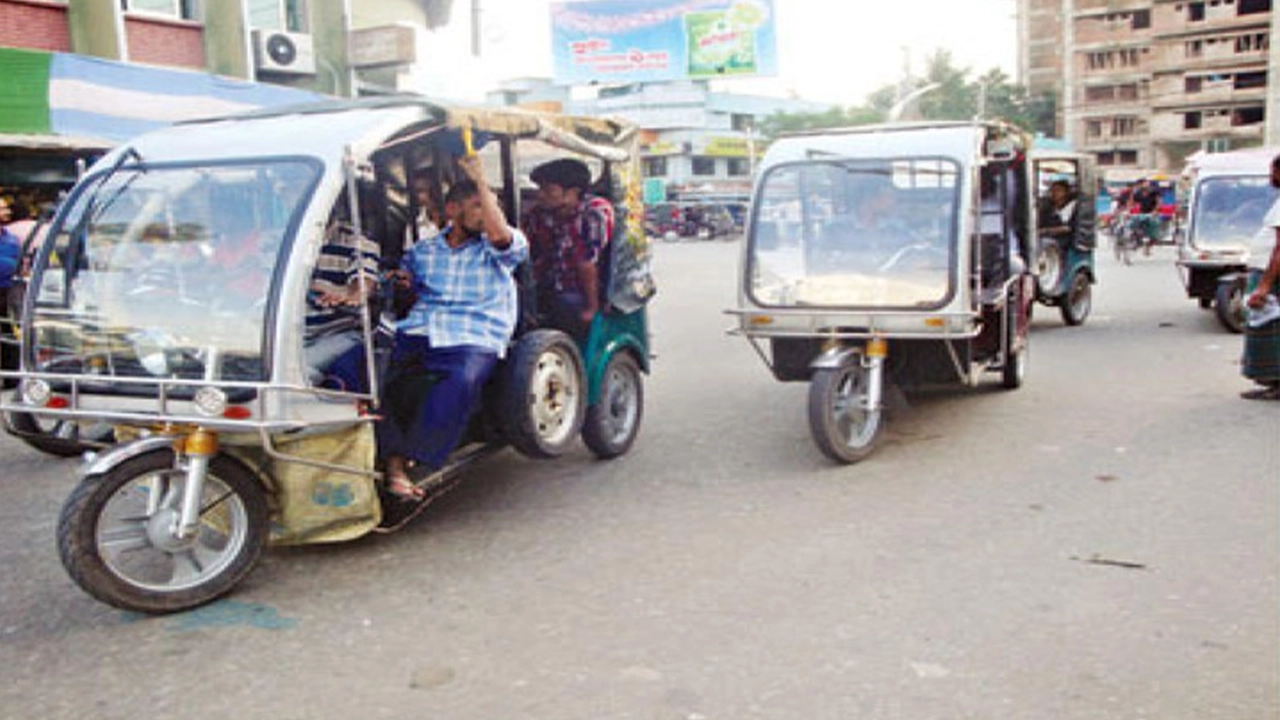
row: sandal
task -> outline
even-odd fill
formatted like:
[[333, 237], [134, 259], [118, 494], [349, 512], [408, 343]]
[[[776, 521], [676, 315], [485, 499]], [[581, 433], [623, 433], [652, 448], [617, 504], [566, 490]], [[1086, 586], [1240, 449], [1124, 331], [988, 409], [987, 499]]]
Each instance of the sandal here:
[[426, 499], [427, 495], [426, 490], [413, 483], [407, 476], [388, 476], [383, 487], [389, 496], [404, 502], [420, 502]]
[[1240, 396], [1245, 399], [1256, 400], [1280, 400], [1280, 385], [1259, 387], [1248, 391], [1241, 392]]

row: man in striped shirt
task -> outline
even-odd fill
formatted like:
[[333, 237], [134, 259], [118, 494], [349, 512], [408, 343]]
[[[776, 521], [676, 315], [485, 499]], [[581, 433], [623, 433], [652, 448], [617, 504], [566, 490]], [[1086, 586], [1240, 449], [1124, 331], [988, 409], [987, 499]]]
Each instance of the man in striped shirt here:
[[506, 349], [517, 320], [517, 292], [513, 272], [527, 255], [527, 241], [520, 231], [510, 227], [485, 179], [480, 158], [471, 155], [458, 161], [466, 178], [454, 184], [445, 197], [446, 228], [434, 238], [422, 238], [403, 259], [402, 268], [393, 274], [397, 283], [411, 287], [417, 297], [406, 318], [399, 323], [386, 387], [393, 388], [403, 377], [426, 374], [436, 377], [427, 397], [407, 418], [389, 417], [378, 424], [379, 449], [385, 459], [386, 491], [404, 499], [422, 499], [425, 492], [410, 480], [407, 470], [410, 460], [432, 472], [442, 467], [462, 436], [483, 387]]
[[364, 345], [361, 313], [362, 297], [367, 298], [377, 286], [380, 251], [377, 243], [340, 218], [335, 216], [326, 231], [325, 243], [320, 250], [308, 296], [305, 339], [307, 364], [311, 383], [316, 386], [355, 392], [365, 392], [367, 387], [367, 361]]

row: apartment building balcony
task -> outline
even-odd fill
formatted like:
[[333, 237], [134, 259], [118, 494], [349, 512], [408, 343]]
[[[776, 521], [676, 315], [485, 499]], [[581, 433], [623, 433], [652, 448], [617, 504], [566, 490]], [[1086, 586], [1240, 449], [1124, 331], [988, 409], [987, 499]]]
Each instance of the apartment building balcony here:
[[[1269, 10], [1272, 4], [1271, 0], [1247, 0], [1230, 4], [1217, 4], [1190, 2], [1184, 0], [1177, 3], [1157, 2], [1154, 10], [1153, 21], [1154, 33], [1157, 39], [1176, 39], [1226, 31], [1242, 31], [1254, 28], [1266, 28], [1269, 23]], [[1205, 5], [1203, 15], [1194, 11], [1195, 5]]]
[[1191, 109], [1209, 107], [1251, 105], [1260, 105], [1266, 102], [1267, 90], [1265, 84], [1259, 87], [1236, 88], [1230, 82], [1220, 83], [1207, 82], [1200, 86], [1200, 91], [1188, 92], [1185, 82], [1169, 86], [1167, 91], [1156, 91], [1150, 105], [1154, 110]]

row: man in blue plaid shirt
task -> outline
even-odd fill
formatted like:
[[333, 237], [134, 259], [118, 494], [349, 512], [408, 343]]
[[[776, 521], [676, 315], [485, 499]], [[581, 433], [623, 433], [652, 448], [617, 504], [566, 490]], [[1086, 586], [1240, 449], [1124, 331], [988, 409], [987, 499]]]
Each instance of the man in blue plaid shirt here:
[[398, 324], [387, 387], [396, 388], [396, 378], [429, 375], [437, 377], [426, 399], [406, 418], [389, 417], [378, 424], [379, 447], [386, 463], [386, 491], [405, 500], [422, 500], [425, 492], [411, 481], [407, 471], [410, 460], [433, 471], [441, 467], [459, 442], [484, 385], [503, 356], [517, 320], [517, 290], [512, 272], [528, 256], [525, 235], [508, 225], [496, 198], [487, 185], [479, 156], [467, 156], [458, 161], [466, 177], [453, 185], [445, 199], [446, 229], [433, 238], [422, 238], [402, 260], [402, 268], [395, 272], [395, 281], [416, 291], [416, 299], [406, 318]]

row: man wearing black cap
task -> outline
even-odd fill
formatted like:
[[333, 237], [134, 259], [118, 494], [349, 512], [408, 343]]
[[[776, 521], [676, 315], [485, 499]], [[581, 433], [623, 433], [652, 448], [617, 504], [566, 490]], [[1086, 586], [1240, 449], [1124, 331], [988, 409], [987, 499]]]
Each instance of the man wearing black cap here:
[[600, 307], [600, 277], [598, 261], [613, 232], [614, 212], [609, 200], [589, 194], [590, 172], [585, 163], [576, 159], [564, 158], [545, 163], [534, 169], [530, 177], [538, 185], [537, 202], [524, 216], [522, 226], [529, 240], [537, 292], [537, 306], [540, 323], [565, 330], [578, 337], [584, 337]]

